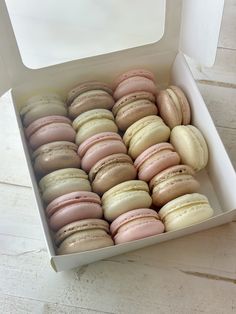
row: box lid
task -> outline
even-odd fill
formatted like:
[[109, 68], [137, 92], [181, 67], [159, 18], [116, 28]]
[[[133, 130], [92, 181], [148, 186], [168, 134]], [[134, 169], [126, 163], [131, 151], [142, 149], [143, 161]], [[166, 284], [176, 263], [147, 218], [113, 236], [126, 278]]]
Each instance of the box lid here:
[[[25, 80], [29, 79], [33, 75], [52, 71], [56, 65], [64, 67], [68, 61], [78, 59], [77, 62], [93, 62], [94, 57], [103, 60], [113, 57], [119, 57], [124, 50], [131, 53], [147, 54], [160, 52], [181, 50], [185, 54], [194, 59], [200, 64], [209, 66], [213, 65], [216, 53], [218, 38], [223, 10], [224, 0], [139, 0], [135, 1], [135, 9], [133, 0], [102, 0], [98, 2], [94, 0], [63, 0], [59, 2], [55, 0], [43, 1], [37, 0], [33, 2], [13, 0], [2, 1], [0, 3], [0, 95], [10, 88]], [[36, 56], [42, 69], [34, 69], [38, 66], [27, 58], [30, 49], [34, 49], [32, 55]], [[57, 35], [52, 37], [54, 51], [46, 41], [53, 32]]]

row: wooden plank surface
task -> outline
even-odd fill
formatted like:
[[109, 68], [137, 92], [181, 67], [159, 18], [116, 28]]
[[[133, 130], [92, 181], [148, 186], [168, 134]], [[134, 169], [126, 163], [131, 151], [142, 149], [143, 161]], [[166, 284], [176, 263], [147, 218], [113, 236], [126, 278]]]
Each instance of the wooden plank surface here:
[[[68, 272], [55, 274], [50, 267], [37, 211], [35, 206], [26, 165], [12, 108], [9, 104], [9, 96], [5, 95], [0, 101], [0, 141], [1, 145], [0, 168], [0, 293], [0, 313], [130, 313], [179, 313], [183, 314], [198, 313], [236, 313], [236, 248], [235, 244], [236, 230], [236, 222], [178, 239], [112, 258]], [[236, 168], [236, 77], [235, 14], [236, 0], [226, 0], [226, 3], [216, 62], [212, 69], [198, 66], [191, 61], [191, 66], [201, 92], [228, 152], [234, 166]]]

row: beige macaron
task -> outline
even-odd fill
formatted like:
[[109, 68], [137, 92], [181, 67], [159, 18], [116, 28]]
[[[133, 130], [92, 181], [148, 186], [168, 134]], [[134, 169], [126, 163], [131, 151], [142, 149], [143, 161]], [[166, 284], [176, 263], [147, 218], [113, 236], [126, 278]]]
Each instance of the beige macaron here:
[[160, 91], [157, 97], [157, 103], [159, 111], [159, 114], [164, 121], [171, 129], [178, 125], [186, 125], [190, 123], [191, 117], [191, 112], [189, 103], [183, 91], [179, 87], [175, 86], [170, 86], [165, 90]]
[[105, 157], [98, 161], [91, 169], [89, 173], [89, 178], [92, 183], [92, 187], [93, 191], [101, 195], [114, 186], [122, 182], [129, 180], [135, 179], [137, 172], [134, 166], [131, 158], [127, 155], [122, 153], [114, 154]]

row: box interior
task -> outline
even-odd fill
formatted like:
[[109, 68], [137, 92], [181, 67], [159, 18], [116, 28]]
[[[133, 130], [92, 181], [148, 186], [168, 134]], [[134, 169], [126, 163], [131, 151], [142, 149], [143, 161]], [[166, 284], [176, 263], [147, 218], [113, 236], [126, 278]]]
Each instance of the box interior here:
[[[1, 31], [11, 36], [0, 42], [1, 53], [0, 64], [0, 70], [7, 68], [8, 79], [6, 85], [1, 88], [0, 92], [9, 85], [13, 87], [12, 96], [19, 128], [32, 182], [48, 248], [51, 258], [51, 263], [54, 269], [60, 271], [92, 262], [104, 258], [113, 256], [149, 245], [175, 238], [231, 221], [236, 215], [236, 196], [232, 187], [236, 187], [236, 180], [235, 173], [196, 85], [182, 53], [178, 52], [179, 44], [183, 51], [195, 52], [196, 57], [202, 56], [202, 61], [209, 61], [209, 55], [204, 51], [196, 49], [197, 45], [203, 41], [197, 37], [193, 42], [192, 32], [197, 33], [198, 24], [192, 25], [191, 32], [185, 32], [191, 20], [191, 16], [201, 16], [201, 21], [218, 22], [222, 11], [222, 0], [215, 1], [211, 0], [200, 0], [196, 9], [196, 1], [190, 0], [176, 0], [174, 7], [172, 1], [166, 0], [165, 32], [163, 37], [156, 43], [79, 60], [35, 70], [30, 70], [23, 65], [18, 49], [15, 43], [14, 38], [5, 7], [0, 2], [0, 21]], [[190, 100], [193, 116], [192, 123], [200, 128], [207, 140], [210, 152], [210, 159], [207, 168], [199, 173], [197, 177], [201, 184], [201, 192], [207, 196], [215, 211], [215, 216], [199, 224], [176, 231], [112, 247], [80, 253], [62, 256], [55, 256], [55, 251], [37, 186], [19, 114], [19, 110], [26, 99], [33, 95], [41, 92], [56, 91], [64, 98], [69, 90], [75, 85], [83, 81], [92, 80], [99, 80], [110, 83], [119, 74], [129, 69], [143, 67], [149, 69], [155, 74], [158, 83], [163, 87], [171, 83], [178, 85], [182, 88]], [[214, 41], [209, 40], [211, 49], [210, 59], [214, 58]], [[207, 16], [212, 5], [215, 9], [216, 17], [211, 15]], [[209, 32], [205, 31], [201, 36], [206, 39], [213, 30], [210, 28]], [[202, 15], [201, 6], [207, 7]], [[184, 12], [188, 10], [188, 18]], [[214, 36], [218, 37], [216, 29]], [[209, 47], [205, 44], [205, 51]], [[182, 27], [181, 24], [181, 13], [182, 15]]]
[[[119, 60], [113, 62], [111, 68], [109, 64], [98, 64], [87, 69], [84, 77], [80, 68], [75, 67], [66, 73], [66, 77], [56, 72], [45, 78], [44, 81], [32, 80], [19, 86], [12, 90], [12, 95], [20, 131], [34, 190], [49, 251], [52, 258], [52, 265], [55, 269], [60, 270], [69, 269], [68, 265], [75, 267], [81, 265], [107, 257], [112, 256], [145, 246], [177, 237], [227, 222], [231, 221], [236, 211], [236, 197], [232, 188], [236, 183], [236, 179], [234, 171], [208, 112], [195, 83], [184, 57], [181, 53], [175, 54], [171, 53], [167, 54], [158, 53], [156, 54], [124, 60], [121, 65]], [[19, 114], [19, 109], [25, 99], [31, 95], [40, 91], [51, 90], [59, 92], [64, 97], [71, 87], [80, 82], [91, 79], [100, 80], [111, 82], [116, 76], [118, 72], [122, 72], [137, 65], [150, 69], [155, 73], [157, 81], [161, 86], [166, 86], [169, 82], [181, 86], [189, 98], [193, 114], [193, 118], [192, 123], [201, 129], [208, 142], [210, 153], [210, 159], [207, 168], [196, 175], [201, 185], [200, 192], [206, 195], [215, 211], [215, 216], [204, 222], [181, 230], [137, 241], [123, 245], [94, 251], [74, 254], [71, 256], [55, 256], [55, 251], [50, 232], [35, 178], [30, 159]], [[222, 179], [225, 180], [223, 185], [220, 183]], [[107, 72], [103, 69], [106, 68]]]

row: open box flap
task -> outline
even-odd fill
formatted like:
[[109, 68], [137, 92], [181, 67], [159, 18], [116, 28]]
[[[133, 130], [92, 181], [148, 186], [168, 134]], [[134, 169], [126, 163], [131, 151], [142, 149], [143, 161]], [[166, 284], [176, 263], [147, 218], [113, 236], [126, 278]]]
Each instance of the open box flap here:
[[180, 40], [180, 50], [187, 55], [192, 58], [200, 64], [207, 66], [213, 66], [215, 60], [220, 28], [223, 12], [224, 0], [183, 0], [182, 13], [181, 27]]
[[14, 86], [14, 82], [16, 78], [23, 78], [23, 74], [27, 71], [22, 62], [15, 38], [10, 21], [6, 6], [4, 0], [0, 0], [0, 96], [9, 89]]
[[[108, 50], [94, 56], [87, 54], [87, 58], [79, 55], [78, 47], [72, 45], [77, 41], [66, 41], [65, 36], [54, 42], [55, 46], [54, 55], [55, 59], [49, 64], [45, 64], [46, 67], [33, 70], [25, 66], [24, 63], [28, 66], [18, 48], [17, 44], [13, 30], [7, 8], [4, 0], [0, 0], [0, 91], [2, 94], [7, 89], [36, 76], [42, 78], [46, 75], [60, 69], [61, 71], [69, 68], [88, 65], [92, 63], [111, 63], [114, 58], [122, 60], [132, 58], [139, 55], [145, 56], [172, 51], [174, 56], [178, 51], [179, 46], [184, 53], [194, 58], [200, 63], [209, 65], [213, 63], [215, 56], [220, 24], [223, 8], [223, 0], [200, 0], [196, 1], [192, 0], [148, 0], [148, 2], [139, 1], [139, 5], [145, 5], [144, 9], [149, 11], [152, 9], [151, 4], [155, 4], [159, 11], [153, 10], [157, 19], [160, 19], [160, 12], [166, 17], [162, 19], [163, 23], [155, 24], [158, 29], [151, 29], [155, 36], [156, 40], [150, 39], [149, 44], [145, 39], [142, 45], [137, 43], [137, 47], [127, 46], [122, 50], [116, 51], [111, 49], [109, 39], [107, 39]], [[62, 55], [67, 53], [61, 48], [65, 47], [65, 42], [67, 50], [76, 49], [76, 54], [70, 59], [66, 56], [63, 60]], [[30, 24], [25, 24], [24, 30], [28, 35], [27, 30], [34, 27], [34, 23]], [[44, 32], [56, 30], [53, 20], [51, 29], [44, 28]], [[47, 45], [43, 45], [44, 36], [37, 37], [38, 41], [42, 40], [42, 46], [47, 50]], [[180, 32], [182, 3], [183, 4], [182, 21], [182, 27]], [[60, 25], [64, 25], [63, 14], [60, 18]], [[104, 10], [112, 10], [111, 6], [104, 6]], [[67, 0], [59, 3], [69, 6]], [[16, 3], [12, 0], [8, 3], [12, 3], [14, 8]], [[54, 5], [55, 14], [59, 14], [56, 7]], [[76, 60], [75, 63], [67, 62], [68, 60]], [[138, 31], [131, 36], [139, 36]], [[109, 3], [104, 0], [100, 5]], [[78, 7], [82, 2], [75, 2]], [[55, 65], [59, 59], [62, 63]], [[128, 20], [126, 20], [126, 29], [128, 26]], [[83, 1], [84, 6], [89, 2]], [[45, 2], [37, 2], [40, 3], [45, 6]], [[118, 2], [114, 2], [114, 5], [118, 6]], [[40, 54], [36, 54], [37, 58], [40, 58]], [[121, 19], [124, 12], [121, 10]], [[31, 43], [27, 42], [29, 49]], [[45, 26], [42, 19], [41, 25]], [[90, 34], [86, 32], [88, 39]], [[72, 35], [76, 38], [76, 32]], [[38, 5], [35, 13], [39, 10]], [[48, 3], [52, 5], [53, 0]], [[164, 29], [164, 35], [161, 34]], [[109, 15], [109, 11], [105, 13]], [[18, 36], [18, 43], [20, 43]], [[119, 5], [122, 6], [120, 1]]]

